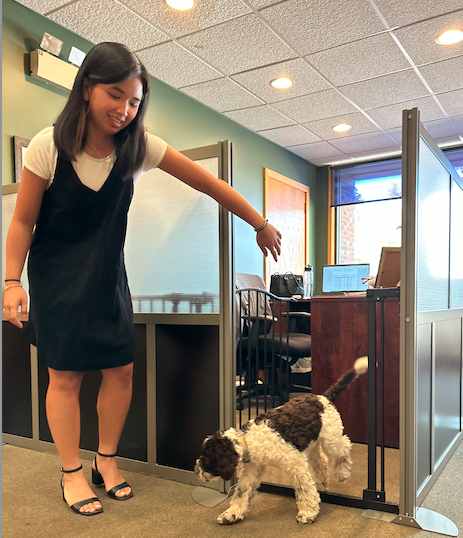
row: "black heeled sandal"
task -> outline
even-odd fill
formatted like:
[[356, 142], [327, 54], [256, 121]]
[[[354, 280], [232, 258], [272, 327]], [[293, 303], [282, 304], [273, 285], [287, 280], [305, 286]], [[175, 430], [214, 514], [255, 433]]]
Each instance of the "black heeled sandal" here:
[[[94, 497], [75, 503], [72, 505], [68, 505], [72, 511], [80, 515], [87, 516], [92, 516], [103, 512], [103, 508], [98, 509], [93, 512], [81, 512], [80, 509], [87, 504], [95, 502], [100, 502], [97, 497]], [[60, 482], [61, 490], [62, 488], [63, 501], [67, 503], [64, 492], [64, 473], [67, 474], [76, 472], [82, 470], [82, 464], [78, 468], [71, 470], [64, 470], [64, 468], [60, 468], [63, 475]]]
[[[116, 492], [126, 487], [131, 487], [126, 481], [120, 484], [115, 486], [108, 491], [107, 490], [107, 495], [114, 500], [123, 501], [130, 499], [133, 495], [132, 490], [129, 494], [122, 497], [116, 496]], [[94, 469], [92, 466], [92, 483], [98, 487], [104, 486], [104, 480], [101, 474], [98, 470], [97, 465], [96, 458], [95, 456], [94, 463]], [[109, 455], [101, 453], [97, 451], [97, 454], [102, 457], [112, 458], [116, 456], [116, 454]]]

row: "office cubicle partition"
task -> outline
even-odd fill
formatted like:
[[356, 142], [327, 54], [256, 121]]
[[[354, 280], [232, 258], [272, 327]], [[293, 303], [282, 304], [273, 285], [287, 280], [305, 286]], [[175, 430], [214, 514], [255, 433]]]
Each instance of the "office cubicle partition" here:
[[401, 289], [400, 401], [401, 405], [400, 422], [401, 474], [400, 514], [395, 522], [455, 536], [459, 533], [455, 525], [447, 518], [421, 507], [423, 500], [462, 439], [462, 360], [463, 272], [461, 238], [463, 207], [463, 181], [419, 121], [419, 110], [413, 109], [403, 112], [402, 194], [403, 198], [403, 211]]
[[[193, 484], [199, 484], [193, 470], [203, 439], [217, 429], [230, 427], [234, 418], [234, 386], [231, 333], [234, 297], [231, 216], [213, 200], [159, 170], [153, 170], [142, 176], [136, 187], [130, 211], [125, 251], [127, 272], [133, 300], [135, 332], [134, 393], [131, 409], [119, 444], [120, 467]], [[3, 442], [40, 451], [55, 452], [45, 415], [45, 398], [48, 374], [45, 367], [37, 363], [35, 348], [26, 344], [20, 330], [3, 320]], [[81, 458], [91, 460], [97, 447], [97, 426], [95, 406], [101, 376], [100, 372], [88, 372], [84, 378], [81, 397], [82, 417]], [[232, 145], [227, 141], [215, 145], [184, 151], [186, 155], [226, 182], [232, 183]], [[16, 197], [17, 185], [3, 186], [3, 248]], [[224, 481], [210, 485], [225, 492]]]

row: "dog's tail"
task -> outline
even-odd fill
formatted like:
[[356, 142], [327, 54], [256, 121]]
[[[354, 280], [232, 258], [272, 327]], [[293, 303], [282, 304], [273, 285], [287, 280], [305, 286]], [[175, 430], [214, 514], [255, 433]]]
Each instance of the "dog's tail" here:
[[354, 364], [353, 368], [347, 372], [342, 376], [323, 394], [330, 402], [334, 402], [344, 389], [345, 390], [349, 385], [349, 384], [359, 377], [361, 375], [367, 372], [368, 368], [368, 357], [366, 356], [357, 359]]

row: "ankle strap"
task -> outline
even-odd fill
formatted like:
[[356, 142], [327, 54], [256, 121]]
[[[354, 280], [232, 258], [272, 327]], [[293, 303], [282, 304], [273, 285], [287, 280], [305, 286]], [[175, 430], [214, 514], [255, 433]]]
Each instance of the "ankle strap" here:
[[117, 453], [111, 454], [110, 455], [101, 453], [98, 451], [97, 450], [97, 454], [102, 457], [105, 457], [110, 458], [115, 457]]
[[81, 464], [78, 468], [71, 470], [64, 470], [62, 467], [60, 471], [67, 474], [76, 472], [81, 470], [82, 469], [82, 465]]

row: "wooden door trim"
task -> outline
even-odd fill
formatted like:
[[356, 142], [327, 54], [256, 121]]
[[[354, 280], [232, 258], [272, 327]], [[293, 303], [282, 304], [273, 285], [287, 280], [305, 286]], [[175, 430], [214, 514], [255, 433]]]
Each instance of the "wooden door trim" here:
[[[274, 179], [290, 186], [304, 192], [305, 194], [305, 228], [306, 232], [305, 237], [305, 264], [309, 264], [309, 241], [310, 235], [309, 231], [310, 197], [310, 188], [306, 185], [285, 176], [267, 168], [264, 168], [264, 216], [267, 217], [268, 195], [269, 189], [268, 187], [270, 179]], [[264, 278], [265, 278], [267, 266], [267, 259], [264, 257]]]

